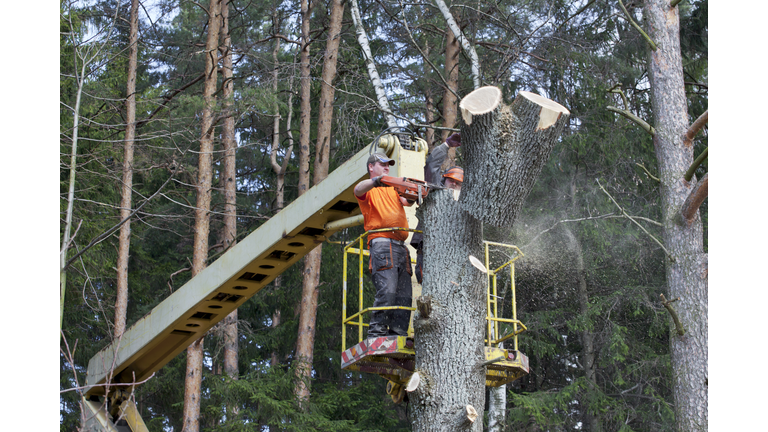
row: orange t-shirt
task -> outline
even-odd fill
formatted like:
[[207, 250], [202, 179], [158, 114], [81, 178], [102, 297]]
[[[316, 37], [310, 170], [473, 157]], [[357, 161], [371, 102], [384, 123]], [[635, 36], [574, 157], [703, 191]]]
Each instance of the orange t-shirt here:
[[[391, 187], [376, 187], [367, 192], [363, 197], [356, 197], [364, 217], [364, 229], [368, 231], [381, 228], [409, 228], [408, 223], [403, 206], [395, 189]], [[369, 245], [372, 238], [383, 237], [404, 241], [408, 238], [409, 231], [390, 231], [370, 234], [368, 238]]]

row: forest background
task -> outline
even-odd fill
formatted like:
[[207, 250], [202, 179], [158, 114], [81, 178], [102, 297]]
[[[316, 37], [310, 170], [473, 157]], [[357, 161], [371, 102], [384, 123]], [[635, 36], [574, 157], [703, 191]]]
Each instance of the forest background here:
[[[531, 267], [527, 269], [522, 264], [519, 276], [521, 279], [519, 283], [523, 286], [527, 285], [531, 288], [519, 294], [521, 313], [527, 313], [521, 318], [526, 322], [541, 323], [533, 326], [528, 339], [522, 338], [522, 349], [532, 357], [532, 362], [552, 369], [553, 376], [549, 376], [541, 382], [522, 382], [510, 386], [509, 391], [514, 396], [510, 398], [510, 416], [519, 415], [518, 421], [524, 421], [531, 425], [538, 424], [550, 427], [561, 427], [572, 428], [575, 422], [579, 421], [578, 416], [583, 415], [576, 410], [568, 408], [569, 402], [586, 394], [577, 386], [571, 383], [580, 378], [578, 367], [568, 367], [567, 363], [551, 358], [556, 356], [555, 351], [562, 349], [569, 353], [577, 354], [562, 354], [566, 356], [577, 356], [580, 349], [576, 340], [575, 346], [567, 347], [558, 347], [548, 346], [547, 335], [553, 332], [578, 331], [583, 323], [573, 322], [578, 314], [573, 310], [574, 301], [557, 301], [560, 299], [543, 299], [540, 291], [542, 286], [549, 286], [552, 290], [549, 295], [557, 295], [557, 286], [564, 290], [559, 295], [568, 295], [563, 282], [569, 278], [569, 268], [561, 268], [554, 270], [549, 269], [541, 274], [536, 274], [535, 262], [531, 262]], [[713, 323], [721, 322], [726, 323], [725, 328], [733, 328], [725, 332], [722, 336], [718, 334], [718, 325], [713, 326], [711, 335], [712, 347], [710, 351], [711, 369], [715, 378], [720, 373], [727, 374], [734, 373], [733, 362], [743, 365], [737, 369], [750, 369], [746, 366], [756, 356], [749, 356], [749, 348], [736, 348], [740, 347], [751, 347], [753, 343], [738, 339], [746, 337], [746, 333], [735, 330], [737, 326], [741, 328], [748, 327], [742, 319], [743, 315], [760, 317], [759, 305], [763, 302], [758, 301], [764, 294], [748, 292], [749, 301], [744, 301], [740, 294], [736, 294], [736, 290], [729, 290], [730, 296], [720, 297], [726, 293], [715, 293], [715, 287], [723, 286], [748, 288], [755, 285], [750, 280], [746, 279], [748, 272], [736, 271], [729, 272], [727, 283], [719, 286], [717, 278], [717, 271], [713, 271], [709, 277], [713, 278], [712, 305], [710, 312], [713, 316]], [[633, 362], [625, 358], [630, 352], [627, 347], [632, 346], [634, 350], [638, 341], [642, 340], [645, 331], [654, 325], [659, 325], [658, 347], [650, 349], [652, 357], [658, 357], [652, 360], [664, 363], [664, 342], [666, 322], [665, 311], [652, 303], [656, 300], [652, 294], [658, 292], [659, 284], [652, 281], [646, 284], [635, 281], [627, 284], [639, 290], [637, 303], [632, 313], [643, 316], [640, 320], [634, 320], [627, 318], [627, 322], [623, 323], [619, 320], [597, 324], [601, 330], [595, 333], [602, 335], [604, 345], [603, 349], [605, 365], [609, 379], [605, 380], [606, 385], [615, 385], [622, 379], [621, 375], [627, 372], [626, 365]], [[588, 252], [592, 260], [596, 279], [603, 275], [605, 271], [616, 271], [618, 266], [616, 262], [603, 262], [606, 258], [617, 259], [625, 263], [631, 261], [638, 263], [646, 263], [651, 269], [660, 262], [658, 258], [659, 250], [655, 250], [647, 238], [640, 234], [633, 234], [632, 242], [640, 242], [646, 246], [641, 248], [646, 255], [639, 257], [624, 249], [612, 249], [616, 242], [603, 237], [602, 231], [617, 230], [616, 236], [620, 237], [627, 235], [626, 231], [632, 227], [626, 222], [619, 222], [611, 221], [606, 224], [613, 224], [613, 228], [607, 225], [594, 228], [602, 233], [589, 233], [587, 229], [579, 233], [582, 239], [598, 242], [598, 247]], [[554, 212], [563, 208], [553, 202], [553, 197], [547, 197], [548, 188], [543, 185], [549, 185], [552, 189], [556, 189], [558, 184], [565, 178], [556, 165], [557, 155], [564, 157], [568, 156], [569, 152], [574, 151], [575, 146], [563, 146], [555, 151], [550, 161], [550, 170], [544, 172], [540, 181], [542, 187], [537, 189], [530, 197], [531, 202], [525, 206], [530, 213], [538, 211], [552, 214], [543, 215], [529, 214], [529, 220], [539, 222], [543, 228], [538, 230], [533, 235], [523, 232], [513, 232], [509, 233], [509, 239], [517, 242], [529, 240], [564, 217]], [[365, 397], [368, 397], [380, 404], [378, 412], [373, 415], [376, 422], [383, 421], [376, 417], [388, 411], [396, 414], [385, 418], [397, 420], [397, 407], [387, 407], [386, 401], [381, 400], [382, 391], [380, 383], [375, 382], [376, 377], [362, 377], [358, 378], [357, 386], [362, 390], [360, 396], [362, 408], [358, 407], [358, 413], [351, 412], [341, 413], [337, 412], [331, 413], [321, 411], [318, 415], [330, 421], [336, 421], [360, 415], [359, 412], [369, 408], [374, 402], [361, 400]], [[46, 113], [46, 108], [51, 109], [50, 116], [44, 114], [42, 118], [51, 120], [51, 124], [56, 124], [54, 118], [59, 118], [62, 112], [58, 111], [54, 114], [51, 107], [54, 103], [45, 96], [38, 97], [38, 95], [52, 93], [52, 87], [60, 82], [47, 76], [35, 81], [40, 83], [37, 89], [31, 92], [12, 93], [13, 99], [21, 102], [23, 107], [28, 105], [29, 109], [22, 109], [17, 111], [28, 113], [32, 112], [39, 113]], [[607, 124], [606, 129], [601, 129], [602, 133], [607, 133], [612, 136], [633, 137], [633, 143], [640, 145], [644, 142], [647, 147], [648, 140], [640, 131], [632, 131], [637, 127], [617, 116], [599, 112], [601, 107], [592, 101], [595, 105], [591, 109], [595, 116], [602, 116], [601, 120]], [[735, 70], [728, 69], [728, 82], [751, 82], [755, 79], [744, 75], [751, 70], [760, 70], [759, 64], [750, 64], [751, 60], [758, 61], [748, 48], [747, 44], [737, 44], [727, 47], [728, 53], [727, 58], [736, 57], [743, 66]], [[626, 157], [626, 152], [622, 145], [629, 145], [625, 142], [615, 143], [613, 160], [600, 160], [599, 164], [604, 164], [594, 169], [604, 173], [606, 168], [614, 173], [610, 180], [618, 182], [627, 174], [641, 177], [645, 174], [641, 171], [633, 171], [631, 164], [621, 158]], [[53, 229], [52, 225], [43, 223], [28, 230], [14, 230], [10, 237], [15, 247], [14, 255], [26, 257], [40, 256], [32, 241], [28, 241], [30, 236], [18, 237], [19, 231], [35, 233], [30, 237], [37, 238], [41, 232], [40, 227]], [[42, 301], [43, 311], [40, 318], [35, 318], [28, 331], [38, 335], [52, 333], [46, 330], [51, 328], [57, 314], [58, 307], [54, 299], [49, 302]], [[750, 253], [749, 247], [743, 248], [739, 246], [723, 245], [720, 250], [724, 258], [728, 251], [740, 251], [738, 261], [731, 266], [724, 268], [739, 269], [756, 269], [760, 267], [758, 254]], [[722, 202], [723, 210], [744, 207], [744, 202], [751, 202], [737, 193], [745, 188], [729, 183], [727, 191], [723, 190], [724, 186], [715, 184], [713, 191], [721, 190], [723, 195], [718, 195], [718, 203]], [[42, 165], [46, 173], [53, 172], [53, 160], [60, 162], [58, 158], [53, 157], [49, 162], [50, 155], [36, 154], [44, 152], [29, 152], [30, 147], [35, 144], [26, 145], [22, 144], [17, 146], [13, 146], [11, 155], [15, 156], [14, 160], [22, 161], [29, 160], [32, 154], [36, 160], [40, 157], [43, 163]], [[738, 110], [723, 110], [722, 119], [717, 120], [718, 124], [738, 124], [741, 117], [737, 115], [741, 112], [750, 112], [750, 104], [742, 104], [741, 99], [734, 100], [729, 96], [717, 102], [723, 106], [734, 106], [745, 107]], [[748, 393], [748, 389], [743, 392], [734, 390], [740, 388], [737, 376], [731, 379], [722, 376], [722, 380], [728, 380], [729, 389], [718, 390], [715, 386], [710, 393], [712, 400], [710, 404], [712, 415], [711, 420], [716, 424], [719, 403], [715, 402], [725, 394], [737, 393], [743, 395]], [[284, 347], [275, 346], [266, 340], [270, 338], [255, 332], [250, 337], [265, 339], [254, 339], [256, 344], [263, 344], [271, 349], [261, 351], [256, 348], [255, 353], [241, 354], [245, 358], [266, 358], [274, 350], [286, 352], [291, 350], [291, 341], [286, 342]], [[56, 128], [49, 130], [36, 124], [26, 124], [22, 122], [24, 133], [12, 136], [11, 143], [30, 143], [30, 136], [37, 135], [38, 129], [42, 130], [44, 136], [52, 138], [52, 134], [61, 132]], [[276, 308], [275, 304], [269, 305], [269, 300], [265, 299], [259, 300], [258, 295], [252, 299], [254, 316], [262, 313], [262, 318], [239, 318], [249, 323], [252, 329], [259, 326], [264, 327], [264, 321], [263, 317], [265, 313], [263, 309]], [[654, 389], [660, 389], [659, 393], [649, 397], [657, 398], [657, 404], [654, 408], [663, 407], [669, 403], [669, 397], [664, 392], [664, 376], [663, 367], [661, 372], [654, 376], [649, 375], [644, 371], [643, 379], [657, 379]], [[749, 129], [740, 127], [738, 131], [729, 128], [728, 141], [734, 141], [734, 153], [738, 153], [743, 158], [745, 151], [738, 151], [741, 147], [737, 143], [759, 143], [759, 139], [751, 135], [743, 136], [738, 135], [746, 132], [741, 129]], [[747, 230], [749, 224], [737, 224], [735, 227], [732, 223], [727, 225], [728, 239], [750, 238], [755, 239], [761, 232], [754, 233]], [[178, 374], [174, 382], [172, 364], [166, 367], [165, 377], [159, 376], [155, 378], [159, 387], [153, 391], [172, 391], [169, 387], [178, 386]], [[730, 171], [722, 171], [742, 179], [742, 172], [750, 170], [740, 168], [746, 165], [741, 158], [731, 161], [726, 154], [717, 154], [717, 163], [723, 166], [729, 166], [731, 171], [736, 166], [740, 167], [737, 174]], [[322, 397], [331, 399], [338, 398], [338, 392], [334, 391], [334, 385], [325, 385], [319, 381], [313, 384], [313, 389], [319, 394], [317, 404], [321, 405], [327, 400]], [[323, 367], [327, 368], [328, 382], [334, 383], [334, 377], [338, 380], [339, 370], [333, 371], [333, 367], [337, 368], [338, 359], [333, 357], [334, 347], [332, 344], [321, 348], [317, 345], [315, 349], [326, 350], [331, 360]], [[623, 297], [624, 293], [617, 293], [611, 283], [596, 284], [606, 290], [596, 290], [595, 295], [602, 302], [608, 302]], [[132, 305], [133, 310], [128, 321], [133, 322], [160, 300], [147, 293], [147, 299], [142, 303]], [[70, 337], [80, 340], [79, 348], [83, 359], [87, 360], [94, 350], [101, 348], [104, 343], [96, 343], [90, 349], [86, 345], [95, 338], [91, 335], [79, 337], [73, 333]], [[546, 95], [571, 108], [572, 113], [577, 113], [576, 105], [585, 99], [573, 100], [574, 96], [563, 89], [562, 97], [558, 97], [556, 90], [548, 89], [554, 93]], [[280, 376], [266, 378], [262, 376], [251, 376], [255, 387], [259, 385], [263, 387], [265, 380], [274, 380], [268, 382], [274, 384], [276, 393], [287, 390], [280, 388], [281, 383]], [[24, 203], [29, 202], [28, 192], [23, 188], [13, 188], [9, 195], [13, 202]], [[171, 406], [157, 408], [156, 414], [159, 422], [173, 422], [167, 418], [174, 416], [174, 410], [179, 408]], [[58, 356], [59, 368], [52, 368], [51, 362], [44, 362], [34, 369], [42, 371], [50, 371], [54, 369], [59, 369], [61, 382], [64, 383], [66, 373], [65, 367]], [[614, 415], [620, 411], [623, 415], [631, 410], [642, 410], [645, 406], [631, 406], [631, 403], [617, 402], [612, 406], [615, 411]], [[23, 184], [32, 184], [36, 185], [42, 182], [47, 186], [53, 182], [45, 175], [33, 175], [34, 180], [22, 180]], [[317, 327], [329, 329], [325, 332], [331, 338], [335, 332], [334, 327], [339, 325], [329, 316], [326, 323], [319, 323]], [[51, 208], [44, 206], [38, 209], [34, 204], [29, 212], [34, 221], [39, 220], [36, 215], [50, 214]], [[718, 311], [723, 305], [728, 305], [734, 309], [738, 308], [740, 316], [727, 315], [721, 318], [718, 315]], [[749, 153], [748, 159], [755, 160], [761, 160], [759, 156], [762, 149], [744, 144], [743, 148]], [[588, 186], [589, 192], [585, 195], [594, 200], [593, 204], [602, 198], [606, 199], [593, 184]], [[348, 48], [350, 59], [360, 62], [359, 47], [355, 45], [353, 38]], [[713, 241], [717, 240], [717, 233], [713, 231], [708, 248], [710, 253], [718, 257], [711, 260], [715, 262], [721, 262], [715, 248], [712, 247]], [[21, 74], [14, 74], [15, 78], [4, 75], [8, 82], [15, 82], [27, 76], [35, 77], [35, 72], [29, 73], [25, 72]], [[59, 62], [54, 62], [34, 69], [41, 71], [45, 70], [51, 75], [51, 71], [59, 69]], [[71, 420], [67, 420], [67, 415], [71, 413], [72, 407], [68, 407], [65, 402], [60, 413], [64, 419], [64, 423], [72, 425]], [[747, 416], [742, 415], [734, 418], [729, 416], [728, 425], [733, 426], [748, 420]], [[22, 174], [13, 168], [11, 172], [13, 173], [12, 179], [18, 181], [18, 179], [25, 179], [29, 175], [23, 175], [28, 173], [29, 169], [25, 169]], [[184, 267], [183, 253], [180, 253], [175, 262], [176, 266], [171, 272]], [[290, 302], [287, 294], [283, 299], [275, 299], [277, 305], [291, 311], [291, 303], [281, 305], [279, 301]], [[652, 158], [642, 159], [644, 154], [638, 154], [636, 160], [644, 161], [646, 168], [652, 168]], [[108, 262], [110, 257], [104, 257], [102, 262], [94, 265], [103, 267], [101, 271], [107, 272], [109, 268]], [[30, 354], [24, 354], [36, 358], [48, 358], [50, 350], [43, 350], [43, 355], [36, 355], [34, 348]], [[11, 345], [18, 347], [23, 347], [30, 337], [28, 332], [22, 339]], [[647, 206], [638, 206], [638, 211], [648, 211], [648, 215], [653, 216], [652, 203]], [[749, 407], [750, 402], [746, 401], [746, 406], [742, 405], [738, 411], [742, 413], [747, 412], [756, 412]], [[20, 365], [28, 362], [21, 362], [16, 359], [6, 370], [18, 369]], [[25, 310], [20, 316], [12, 314], [13, 319], [20, 320], [29, 316], [30, 310]], [[718, 69], [714, 61], [712, 67], [708, 70], [709, 78], [713, 78]], [[378, 129], [373, 126], [370, 131], [365, 131], [369, 135], [377, 133], [384, 123], [380, 120]], [[46, 378], [45, 383], [54, 382], [52, 377], [44, 372], [36, 376]], [[54, 285], [52, 273], [50, 279], [46, 275], [43, 286]], [[356, 143], [350, 141], [350, 145], [365, 145], [366, 140], [356, 137]], [[727, 15], [714, 11], [709, 15], [715, 18], [719, 18]], [[365, 76], [360, 73], [361, 78], [358, 84], [362, 86], [368, 83]], [[29, 268], [26, 274], [37, 274], [39, 267]], [[605, 90], [606, 82], [595, 84], [596, 89]], [[743, 219], [743, 216], [739, 216], [739, 212], [735, 212], [730, 220], [736, 220]], [[6, 130], [18, 133], [19, 126], [11, 127], [7, 125]], [[223, 402], [211, 399], [209, 407], [214, 407]], [[531, 82], [522, 82], [514, 84], [521, 86], [520, 89], [525, 89], [526, 84], [531, 86]], [[540, 258], [546, 260], [546, 247], [542, 247]], [[718, 356], [718, 353], [727, 354], [727, 360], [721, 363], [717, 361], [724, 358]], [[282, 398], [272, 395], [272, 400], [287, 401], [291, 398]], [[661, 424], [668, 426], [669, 419], [661, 416]], [[642, 109], [642, 97], [638, 96], [637, 106]], [[628, 255], [616, 257], [613, 253], [620, 250], [624, 254]], [[548, 304], [539, 306], [534, 304], [536, 299]], [[289, 395], [292, 389], [290, 384], [282, 383], [287, 389]], [[177, 287], [183, 283], [183, 278], [177, 282], [175, 279], [173, 284]], [[97, 233], [102, 227], [94, 226], [91, 233]], [[11, 260], [16, 271], [21, 263]], [[338, 273], [329, 272], [329, 280], [333, 279]], [[638, 58], [642, 58], [644, 54], [641, 48], [637, 53]], [[173, 396], [163, 395], [162, 398], [166, 400], [173, 400]], [[213, 427], [226, 428], [226, 423], [220, 423]], [[324, 263], [334, 260], [326, 257], [325, 252], [323, 256]], [[551, 316], [559, 317], [561, 321], [553, 320], [546, 320]], [[639, 421], [653, 422], [658, 420], [643, 419], [641, 415]], [[167, 282], [167, 275], [157, 278], [163, 282]], [[35, 391], [30, 397], [39, 398], [39, 392]], [[215, 418], [216, 414], [215, 408], [211, 408], [212, 412], [209, 415]], [[290, 318], [282, 324], [290, 328]], [[541, 81], [534, 77], [532, 82], [541, 85]], [[462, 72], [462, 79], [466, 79], [470, 74]], [[536, 253], [531, 253], [530, 260], [535, 261]], [[539, 203], [546, 203], [550, 205], [536, 208]], [[584, 151], [596, 150], [584, 145]], [[255, 156], [249, 163], [259, 163]], [[714, 377], [711, 385], [716, 386], [718, 382]], [[344, 408], [352, 411], [356, 411], [351, 405]], [[360, 91], [366, 94], [371, 94], [370, 89]], [[747, 181], [747, 184], [760, 184], [756, 181]], [[66, 334], [68, 326], [66, 318], [64, 328]], [[251, 229], [241, 227], [242, 232], [247, 232]], [[740, 299], [735, 305], [733, 295]], [[285, 337], [291, 331], [287, 330], [281, 335]], [[632, 31], [626, 30], [631, 40], [635, 36], [629, 35]], [[584, 137], [578, 138], [578, 133], [572, 139], [587, 139]], [[108, 334], [107, 330], [101, 329], [102, 334]], [[709, 102], [704, 102], [703, 106], [705, 110]], [[21, 281], [14, 281], [16, 285], [22, 285]], [[397, 421], [394, 421], [393, 428], [397, 428]], [[744, 49], [743, 55], [739, 55], [740, 49]], [[549, 224], [541, 223], [542, 219], [546, 220]], [[699, 5], [703, 2], [694, 2], [693, 5]], [[120, 84], [115, 83], [115, 89], [119, 88]], [[61, 384], [60, 390], [65, 389], [65, 385]], [[11, 179], [4, 177], [11, 185]], [[563, 250], [553, 247], [549, 250]], [[59, 21], [59, 16], [55, 16], [54, 20]], [[51, 54], [56, 49], [51, 46]], [[630, 76], [636, 71], [628, 71]], [[724, 121], [725, 117], [734, 121]], [[703, 144], [696, 142], [697, 148]], [[26, 193], [18, 195], [15, 194], [22, 191]], [[646, 288], [650, 293], [642, 293]], [[553, 239], [549, 240], [556, 243], [558, 239]], [[198, 27], [197, 31], [202, 33], [202, 29]], [[89, 328], [85, 334], [94, 330]], [[144, 420], [153, 419], [151, 415]], [[104, 298], [103, 302], [108, 303], [108, 299]], [[704, 144], [702, 148], [706, 148], [706, 138]], [[102, 202], [109, 201], [101, 197]], [[254, 206], [252, 202], [245, 206]], [[607, 205], [605, 201], [598, 205]], [[572, 228], [580, 231], [584, 228]], [[323, 316], [322, 310], [317, 316]], [[35, 418], [39, 418], [39, 414], [34, 414]], [[62, 130], [67, 127], [62, 123]], [[153, 264], [149, 267], [154, 268], [157, 264]], [[48, 388], [44, 383], [41, 388]], [[49, 340], [43, 336], [42, 341]], [[39, 346], [50, 346], [43, 343]], [[52, 21], [49, 26], [56, 25]], [[562, 69], [558, 73], [565, 74]], [[652, 186], [648, 192], [652, 194]], [[11, 226], [10, 220], [6, 227]], [[466, 68], [466, 63], [460, 66]], [[623, 288], [626, 282], [621, 282]], [[46, 102], [41, 106], [40, 101]], [[36, 384], [35, 390], [40, 389]], [[33, 93], [36, 97], [29, 97]], [[37, 160], [34, 165], [39, 166]], [[646, 310], [641, 309], [644, 304]], [[317, 344], [323, 340], [319, 338]], [[537, 404], [544, 404], [537, 408]], [[753, 313], [744, 313], [751, 310]], [[633, 336], [632, 332], [639, 333]], [[647, 272], [652, 275], [654, 271]], [[70, 320], [69, 326], [74, 322]], [[365, 391], [361, 389], [367, 389], [372, 391]], [[725, 58], [721, 61], [728, 62]], [[603, 393], [608, 393], [606, 388]], [[622, 21], [618, 17], [616, 21]], [[704, 100], [708, 100], [709, 94]], [[632, 141], [628, 137], [626, 141]], [[567, 250], [561, 253], [567, 254]], [[332, 297], [335, 293], [329, 293]], [[4, 365], [8, 360], [4, 359]], [[44, 396], [43, 401], [48, 400]], [[42, 406], [48, 406], [46, 402]], [[652, 423], [640, 423], [648, 425]], [[461, 59], [460, 64], [465, 62]], [[541, 277], [547, 279], [542, 281]], [[318, 334], [324, 333], [320, 330]], [[242, 88], [235, 91], [242, 91]], [[611, 134], [605, 131], [612, 131]], [[729, 262], [724, 259], [722, 262]], [[558, 407], [561, 409], [558, 414]], [[642, 430], [643, 426], [637, 429]], [[754, 86], [759, 87], [759, 83]], [[638, 92], [642, 94], [642, 89]], [[623, 171], [615, 167], [620, 167]], [[531, 272], [526, 275], [526, 271]], [[162, 286], [162, 282], [157, 285]], [[162, 384], [165, 379], [166, 384]], [[48, 392], [43, 392], [45, 396]], [[7, 171], [3, 174], [8, 175]], [[286, 279], [291, 278], [287, 275]], [[55, 336], [50, 335], [51, 339]], [[550, 339], [549, 344], [553, 343]], [[28, 368], [25, 364], [24, 369]], [[707, 135], [711, 133], [710, 129]], [[384, 75], [386, 79], [386, 71]], [[568, 142], [567, 138], [564, 142]], [[254, 191], [254, 195], [258, 192]]]

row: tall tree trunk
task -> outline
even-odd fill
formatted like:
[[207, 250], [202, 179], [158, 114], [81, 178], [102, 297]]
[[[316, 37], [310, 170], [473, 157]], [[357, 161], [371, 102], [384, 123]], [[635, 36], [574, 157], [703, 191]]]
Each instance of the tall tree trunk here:
[[680, 46], [678, 9], [664, 0], [647, 0], [643, 4], [649, 35], [658, 48], [650, 53], [648, 69], [651, 87], [651, 100], [655, 123], [654, 145], [660, 172], [662, 209], [664, 230], [664, 242], [673, 259], [666, 259], [667, 293], [670, 299], [681, 298], [673, 305], [687, 333], [680, 337], [674, 329], [670, 333], [672, 372], [672, 388], [677, 429], [681, 431], [708, 430], [708, 284], [707, 275], [708, 261], [703, 249], [703, 231], [701, 219], [697, 217], [690, 225], [682, 222], [680, 210], [695, 184], [695, 178], [690, 183], [683, 178], [693, 159], [693, 146], [684, 142], [688, 124], [688, 118]]
[[[236, 177], [236, 156], [235, 125], [233, 101], [234, 94], [232, 48], [229, 26], [229, 0], [221, 0], [221, 15], [222, 19], [221, 32], [222, 46], [223, 108], [226, 116], [223, 120], [222, 137], [222, 148], [224, 153], [220, 181], [223, 185], [225, 202], [224, 213], [224, 224], [220, 241], [223, 250], [230, 248], [236, 243], [237, 234], [236, 195], [237, 190]], [[239, 353], [238, 344], [238, 312], [236, 308], [224, 319], [224, 350], [223, 354], [224, 372], [229, 378], [237, 380], [239, 375], [238, 358]], [[227, 407], [228, 418], [232, 419], [239, 411], [237, 403]]]
[[[311, 81], [309, 61], [310, 23], [311, 7], [309, 0], [301, 0], [302, 23], [301, 27], [302, 31], [300, 58], [300, 121], [299, 154], [299, 172], [298, 191], [299, 197], [308, 191], [310, 182], [310, 128], [311, 118], [310, 114]], [[309, 383], [307, 377], [311, 376], [311, 359], [307, 359], [305, 349], [299, 346], [302, 332], [307, 331], [304, 327], [308, 323], [300, 323], [298, 332], [299, 336], [296, 351], [296, 373], [297, 383], [294, 389], [295, 396], [300, 403], [308, 399], [309, 395]], [[304, 259], [304, 264], [301, 301], [298, 313], [301, 321], [301, 315], [305, 315], [304, 311], [306, 303], [311, 301], [312, 295], [309, 278], [308, 266], [310, 271], [314, 263], [311, 251]], [[311, 322], [312, 328], [314, 330], [314, 321]], [[298, 355], [301, 349], [303, 354]]]
[[[458, 102], [457, 96], [458, 92], [459, 69], [458, 64], [460, 50], [460, 46], [452, 31], [446, 31], [445, 69], [446, 79], [448, 85], [443, 98], [443, 114], [444, 122], [443, 126], [447, 128], [454, 128], [457, 122]], [[455, 164], [455, 148], [450, 148], [446, 159], [442, 168], [446, 169]], [[442, 134], [442, 139], [443, 143], [447, 139], [451, 132], [445, 129]]]
[[[486, 276], [469, 262], [468, 256], [482, 257], [482, 223], [504, 221], [508, 227], [514, 220], [521, 201], [525, 199], [549, 154], [567, 121], [569, 114], [565, 108], [540, 96], [520, 93], [510, 108], [501, 103], [501, 92], [496, 88], [482, 88], [469, 94], [460, 105], [464, 122], [461, 127], [462, 141], [469, 164], [483, 169], [468, 169], [458, 203], [447, 190], [438, 190], [427, 196], [419, 217], [424, 223], [424, 250], [431, 252], [424, 256], [424, 280], [422, 296], [431, 297], [432, 311], [428, 319], [418, 314], [414, 321], [416, 355], [415, 370], [421, 376], [421, 383], [411, 394], [411, 417], [414, 431], [482, 431], [485, 376], [484, 356]], [[516, 186], [514, 192], [499, 190], [499, 196], [483, 197], [481, 188], [499, 178]], [[508, 173], [509, 167], [526, 163], [535, 166]], [[471, 421], [467, 413], [471, 406], [481, 421]], [[505, 165], [495, 164], [494, 159], [504, 159]], [[467, 202], [478, 208], [468, 212]], [[466, 197], [467, 191], [479, 196]]]
[[[313, 182], [316, 186], [327, 177], [329, 169], [329, 160], [334, 96], [335, 92], [332, 84], [335, 78], [342, 19], [344, 10], [344, 0], [331, 0], [329, 32], [324, 59], [318, 117], [318, 127]], [[304, 261], [304, 275], [302, 287], [302, 296], [296, 354], [297, 359], [303, 362], [303, 367], [298, 369], [299, 376], [297, 382], [295, 392], [299, 400], [308, 400], [310, 390], [310, 376], [313, 354], [316, 325], [317, 303], [319, 292], [319, 287], [322, 245], [319, 245], [307, 255]]]
[[350, 0], [351, 15], [355, 26], [357, 37], [363, 53], [370, 79], [376, 94], [379, 107], [387, 117], [387, 127], [396, 127], [397, 125], [395, 118], [389, 106], [387, 97], [379, 75], [371, 52], [368, 38], [363, 25], [357, 0]]
[[470, 58], [474, 89], [478, 89], [481, 85], [480, 76], [480, 65], [478, 56], [475, 50], [463, 33], [450, 11], [444, 0], [434, 0], [443, 15], [448, 25], [450, 31], [468, 54]]
[[[209, 9], [209, 23], [205, 54], [205, 79], [203, 91], [204, 105], [201, 118], [201, 131], [195, 214], [195, 228], [193, 244], [192, 277], [200, 273], [206, 266], [208, 254], [212, 173], [213, 139], [214, 134], [213, 119], [217, 81], [218, 48], [220, 23], [219, 0], [210, 0]], [[183, 432], [198, 432], [200, 425], [200, 407], [203, 349], [204, 337], [201, 337], [187, 348], [187, 365], [185, 379], [185, 393], [183, 411]]]
[[[132, 200], [132, 186], [134, 151], [134, 145], [136, 126], [136, 100], [135, 95], [136, 89], [138, 29], [138, 0], [132, 0], [130, 12], [129, 49], [129, 59], [127, 75], [126, 122], [121, 199], [120, 210], [120, 221], [128, 218], [131, 212]], [[117, 264], [117, 295], [115, 307], [115, 322], [114, 335], [115, 339], [119, 339], [125, 330], [128, 294], [128, 266], [130, 245], [131, 221], [127, 220], [120, 228]]]
[[[502, 432], [505, 430], [506, 422], [506, 405], [507, 399], [506, 395], [507, 385], [506, 384], [496, 387], [491, 387], [489, 390], [488, 427], [487, 432]], [[503, 344], [499, 344], [499, 348], [503, 348]]]
[[[270, 155], [270, 159], [271, 165], [276, 176], [276, 195], [275, 212], [279, 212], [284, 206], [284, 192], [285, 174], [291, 158], [293, 147], [293, 140], [290, 128], [292, 117], [293, 79], [291, 77], [289, 92], [287, 122], [286, 120], [289, 145], [285, 151], [284, 159], [281, 166], [277, 161], [277, 156], [280, 140], [280, 115], [279, 106], [276, 101], [274, 107], [275, 112], [273, 120], [273, 140]], [[278, 55], [280, 44], [280, 39], [275, 37], [275, 44], [272, 55], [274, 64], [273, 73], [273, 92], [278, 95], [278, 74], [279, 70], [278, 63]], [[281, 319], [281, 311], [278, 307], [272, 314], [271, 328], [274, 329], [280, 325]], [[274, 10], [273, 16], [274, 34], [280, 33], [280, 24], [277, 14], [277, 10]], [[282, 275], [278, 275], [273, 282], [273, 291], [279, 292], [282, 285]], [[272, 352], [270, 364], [275, 367], [279, 362], [278, 357], [276, 352]]]

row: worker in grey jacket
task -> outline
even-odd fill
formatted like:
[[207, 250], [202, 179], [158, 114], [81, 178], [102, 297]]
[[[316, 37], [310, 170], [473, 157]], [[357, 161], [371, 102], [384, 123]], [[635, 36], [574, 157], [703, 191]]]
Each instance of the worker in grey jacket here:
[[[459, 147], [461, 142], [459, 133], [454, 133], [447, 138], [446, 142], [435, 148], [432, 151], [427, 157], [424, 169], [424, 174], [425, 180], [431, 187], [446, 188], [460, 191], [463, 181], [464, 170], [457, 166], [451, 167], [441, 174], [441, 167], [447, 156], [449, 148], [454, 147]], [[419, 283], [422, 283], [423, 255], [423, 233], [414, 233], [410, 244], [416, 249], [417, 253], [416, 276]], [[423, 231], [423, 224], [420, 220], [416, 230]]]

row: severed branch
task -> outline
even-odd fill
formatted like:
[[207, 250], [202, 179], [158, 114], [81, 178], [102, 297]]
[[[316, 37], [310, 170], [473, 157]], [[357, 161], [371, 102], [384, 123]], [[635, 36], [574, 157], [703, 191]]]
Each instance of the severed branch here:
[[670, 5], [671, 8], [673, 8], [679, 4], [682, 0], [671, 0]]
[[654, 240], [664, 251], [667, 255], [670, 260], [674, 262], [675, 260], [671, 253], [666, 249], [662, 243], [651, 234], [631, 216], [626, 213], [625, 211], [616, 201], [605, 189], [600, 183], [596, 178], [596, 180], [599, 186], [603, 191], [619, 209], [621, 211], [622, 215], [631, 220], [635, 224], [644, 232]]
[[703, 114], [699, 116], [689, 128], [685, 136], [684, 140], [684, 144], [686, 147], [691, 146], [694, 138], [708, 122], [708, 109]]
[[627, 110], [623, 110], [612, 106], [605, 107], [610, 111], [615, 112], [631, 120], [643, 128], [648, 133], [653, 136], [655, 133], [655, 129], [646, 122], [633, 114]]
[[675, 310], [674, 310], [670, 304], [680, 299], [679, 297], [672, 300], [667, 301], [664, 294], [660, 294], [661, 300], [663, 305], [669, 312], [674, 322], [678, 336], [682, 336], [686, 333], [684, 329]]
[[707, 197], [708, 195], [708, 173], [701, 178], [687, 198], [681, 208], [681, 215], [688, 226], [690, 226], [694, 220], [700, 206]]

